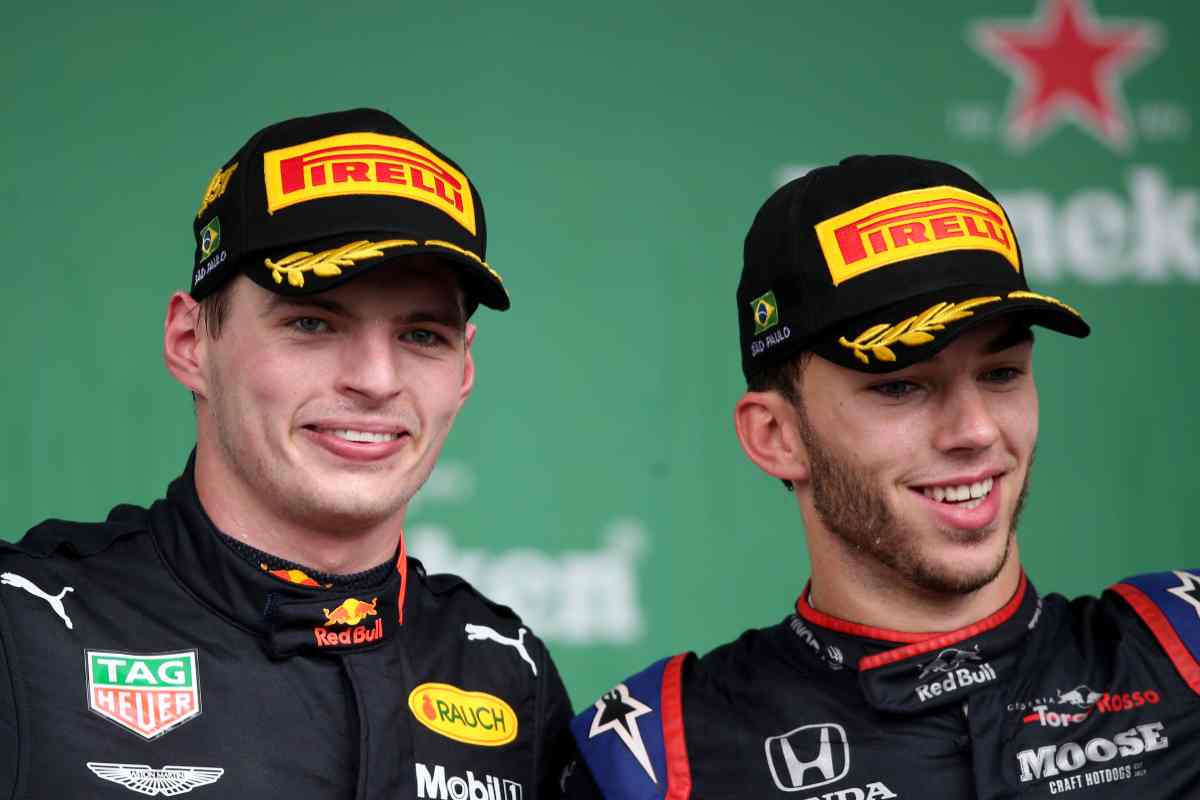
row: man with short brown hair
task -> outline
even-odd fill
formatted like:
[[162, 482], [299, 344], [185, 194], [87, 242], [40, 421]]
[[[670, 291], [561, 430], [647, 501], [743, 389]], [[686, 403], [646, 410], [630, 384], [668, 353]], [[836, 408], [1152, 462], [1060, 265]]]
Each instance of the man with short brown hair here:
[[778, 190], [761, 208], [746, 238], [744, 266], [737, 294], [742, 364], [748, 387], [734, 409], [735, 430], [743, 450], [759, 468], [792, 488], [804, 525], [813, 572], [792, 613], [778, 625], [753, 631], [699, 659], [689, 652], [665, 659], [619, 684], [571, 723], [586, 766], [570, 773], [568, 796], [622, 798], [800, 798], [832, 800], [1043, 797], [1068, 792], [1079, 798], [1184, 798], [1200, 787], [1200, 569], [1130, 577], [1099, 598], [1039, 597], [1020, 566], [1016, 529], [1038, 438], [1038, 402], [1032, 367], [1034, 325], [1083, 338], [1090, 330], [1074, 307], [1028, 289], [1015, 235], [997, 199], [967, 174], [946, 164], [901, 156], [857, 157], [818, 169]]
[[214, 174], [193, 222], [197, 248], [191, 290], [170, 297], [162, 348], [168, 370], [194, 397], [197, 441], [184, 472], [149, 509], [120, 505], [99, 525], [47, 521], [0, 551], [0, 793], [16, 798], [169, 796], [337, 798], [471, 798], [522, 800], [556, 794], [570, 704], [549, 653], [511, 610], [488, 601], [455, 575], [429, 575], [405, 550], [403, 527], [409, 502], [429, 475], [475, 380], [472, 315], [479, 304], [505, 311], [510, 301], [499, 275], [485, 260], [487, 227], [478, 191], [457, 165], [384, 111], [362, 109], [283, 121], [258, 132]]

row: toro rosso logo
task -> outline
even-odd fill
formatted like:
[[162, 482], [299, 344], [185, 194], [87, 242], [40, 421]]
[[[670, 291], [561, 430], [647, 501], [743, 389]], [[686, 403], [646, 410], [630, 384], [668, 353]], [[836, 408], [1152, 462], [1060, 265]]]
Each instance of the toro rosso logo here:
[[1157, 705], [1161, 700], [1160, 693], [1153, 689], [1115, 693], [1094, 691], [1084, 684], [1066, 692], [1056, 689], [1057, 699], [1034, 703], [1031, 707], [1031, 713], [1026, 714], [1022, 720], [1025, 725], [1037, 724], [1043, 727], [1064, 727], [1082, 722], [1094, 713], [1105, 714], [1122, 712], [1149, 705]]
[[1058, 691], [1058, 695], [1057, 702], [1061, 704], [1069, 704], [1081, 709], [1089, 707], [1102, 697], [1101, 693], [1095, 692], [1085, 685], [1081, 685], [1067, 692]]

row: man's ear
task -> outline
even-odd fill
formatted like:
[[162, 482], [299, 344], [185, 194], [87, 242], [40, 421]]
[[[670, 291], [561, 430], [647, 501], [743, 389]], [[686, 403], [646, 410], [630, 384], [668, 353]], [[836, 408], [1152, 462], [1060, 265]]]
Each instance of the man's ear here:
[[465, 403], [473, 388], [475, 379], [475, 371], [472, 352], [472, 345], [478, 328], [473, 323], [467, 323], [465, 330], [465, 355], [463, 381], [460, 390], [459, 408]]
[[164, 361], [168, 370], [176, 380], [195, 395], [206, 396], [206, 383], [202, 365], [204, 342], [199, 330], [201, 315], [199, 305], [187, 292], [175, 292], [169, 300], [164, 323], [163, 348]]
[[757, 466], [769, 475], [795, 484], [807, 480], [809, 473], [809, 464], [807, 451], [799, 434], [798, 412], [791, 402], [775, 391], [762, 392], [746, 392], [735, 405], [734, 414], [735, 429], [742, 449]]

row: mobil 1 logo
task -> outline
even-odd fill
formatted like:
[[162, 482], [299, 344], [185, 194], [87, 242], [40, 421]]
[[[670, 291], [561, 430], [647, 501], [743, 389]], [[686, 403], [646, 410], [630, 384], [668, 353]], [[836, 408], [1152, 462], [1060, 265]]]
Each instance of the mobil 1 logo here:
[[415, 766], [418, 798], [425, 800], [523, 800], [523, 786], [518, 782], [483, 773], [477, 774], [471, 770], [467, 770], [461, 775], [448, 775], [445, 766], [437, 763], [432, 769], [424, 763], [416, 762]]

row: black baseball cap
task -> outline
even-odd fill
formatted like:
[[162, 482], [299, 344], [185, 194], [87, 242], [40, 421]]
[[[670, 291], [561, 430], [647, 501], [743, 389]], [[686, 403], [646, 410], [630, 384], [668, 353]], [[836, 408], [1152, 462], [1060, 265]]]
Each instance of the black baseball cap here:
[[193, 223], [196, 247], [190, 295], [202, 300], [240, 271], [264, 288], [287, 296], [323, 292], [403, 255], [434, 253], [458, 269], [470, 313], [479, 304], [503, 311], [511, 305], [500, 275], [485, 261], [487, 234], [483, 205], [477, 190], [458, 165], [393, 117], [380, 110], [363, 108], [286, 120], [260, 130], [212, 175]]
[[1077, 310], [1059, 300], [1030, 290], [1015, 233], [997, 198], [965, 172], [948, 164], [901, 155], [857, 156], [814, 170], [778, 189], [760, 208], [745, 239], [743, 271], [736, 291], [743, 372], [748, 376], [758, 367], [781, 363], [808, 349], [843, 367], [871, 373], [888, 373], [930, 358], [965, 331], [999, 315], [1019, 313], [1030, 322], [1082, 339], [1091, 331]]

